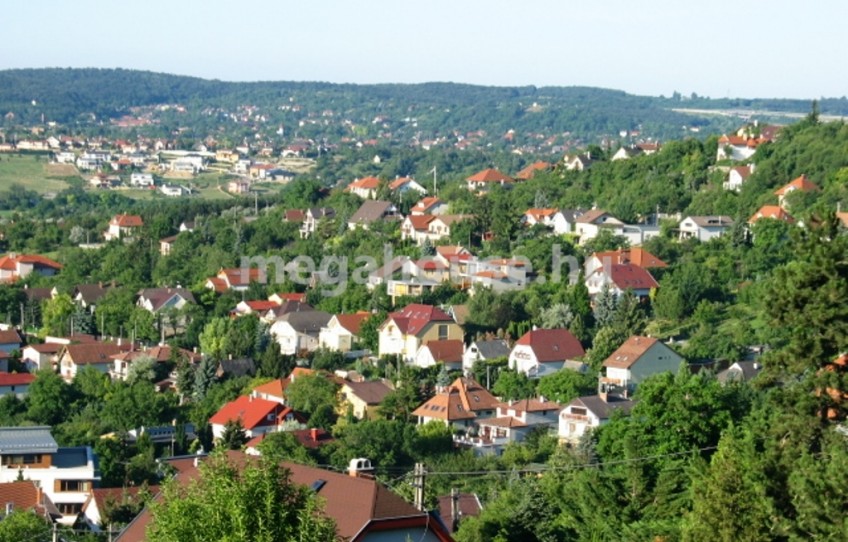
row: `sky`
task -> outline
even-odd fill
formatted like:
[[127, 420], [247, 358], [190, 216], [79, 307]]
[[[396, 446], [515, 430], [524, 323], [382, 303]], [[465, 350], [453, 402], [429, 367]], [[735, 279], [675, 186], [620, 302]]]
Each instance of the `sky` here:
[[653, 96], [694, 93], [708, 97], [783, 98], [807, 99], [847, 95], [848, 0], [745, 0], [739, 1], [635, 0], [299, 0], [145, 0], [137, 3], [112, 0], [4, 0], [0, 16], [3, 46], [0, 53], [0, 68], [87, 67], [138, 69], [229, 81], [324, 81], [338, 83], [415, 83], [437, 81], [504, 86], [594, 86]]

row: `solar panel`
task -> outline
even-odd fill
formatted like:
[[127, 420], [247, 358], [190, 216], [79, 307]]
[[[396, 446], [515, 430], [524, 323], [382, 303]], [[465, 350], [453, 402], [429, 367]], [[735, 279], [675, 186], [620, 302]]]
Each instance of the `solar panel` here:
[[321, 479], [317, 479], [317, 480], [313, 482], [310, 488], [315, 492], [319, 492], [322, 487], [327, 483], [326, 480]]

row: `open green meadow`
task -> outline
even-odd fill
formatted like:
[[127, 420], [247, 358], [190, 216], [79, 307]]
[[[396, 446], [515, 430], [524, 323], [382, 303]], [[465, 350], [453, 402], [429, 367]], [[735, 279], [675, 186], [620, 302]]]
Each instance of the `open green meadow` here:
[[42, 154], [0, 154], [0, 193], [16, 185], [39, 193], [56, 192], [69, 187], [65, 178], [79, 176], [74, 167], [69, 165], [55, 164], [50, 164], [47, 156]]

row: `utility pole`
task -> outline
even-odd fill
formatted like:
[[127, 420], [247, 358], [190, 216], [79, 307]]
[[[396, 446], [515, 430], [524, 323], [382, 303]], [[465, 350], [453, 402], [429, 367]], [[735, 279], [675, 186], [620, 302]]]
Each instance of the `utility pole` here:
[[52, 542], [59, 542], [58, 529], [58, 524], [54, 523], [53, 522], [52, 538]]
[[452, 488], [450, 493], [451, 511], [451, 531], [455, 532], [459, 525], [459, 514], [460, 516], [459, 507], [459, 490], [456, 488]]
[[415, 489], [414, 505], [419, 511], [425, 511], [424, 502], [425, 472], [423, 463], [416, 463], [414, 467], [414, 477], [413, 486]]

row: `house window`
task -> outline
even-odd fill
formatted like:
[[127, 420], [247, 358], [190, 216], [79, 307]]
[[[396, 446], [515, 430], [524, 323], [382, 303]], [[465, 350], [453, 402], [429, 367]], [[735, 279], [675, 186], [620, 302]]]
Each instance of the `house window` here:
[[585, 416], [587, 412], [585, 408], [575, 407], [574, 406], [571, 410], [571, 414], [576, 415]]
[[57, 503], [58, 510], [64, 515], [74, 515], [79, 514], [82, 510], [83, 503]]
[[441, 340], [447, 340], [448, 338], [448, 325], [446, 324], [440, 324], [438, 327], [438, 339]]
[[41, 463], [42, 457], [40, 454], [24, 454], [20, 455], [6, 455], [2, 456], [2, 465], [6, 466], [11, 465], [28, 465]]
[[569, 423], [568, 426], [568, 432], [573, 434], [574, 433], [576, 432], [576, 424], [572, 423]]
[[91, 490], [91, 481], [81, 480], [61, 480], [59, 484], [59, 492], [87, 492]]

